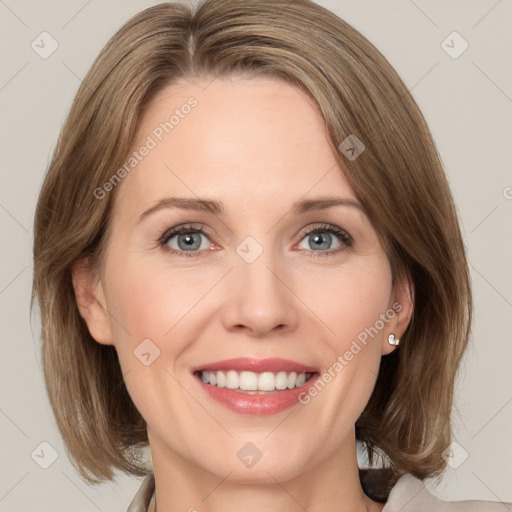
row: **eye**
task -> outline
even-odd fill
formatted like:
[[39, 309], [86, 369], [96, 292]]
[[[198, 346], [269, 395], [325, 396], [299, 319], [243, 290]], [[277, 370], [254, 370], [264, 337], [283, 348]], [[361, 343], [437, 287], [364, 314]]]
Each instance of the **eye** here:
[[[306, 255], [311, 257], [328, 256], [345, 251], [353, 245], [353, 239], [347, 232], [335, 226], [328, 224], [320, 224], [302, 231], [300, 235], [302, 241], [296, 246], [302, 251], [306, 250]], [[159, 245], [169, 252], [178, 256], [193, 257], [203, 256], [208, 249], [214, 250], [214, 244], [211, 240], [203, 225], [194, 226], [190, 224], [173, 227], [168, 230], [162, 235], [158, 241]]]
[[304, 237], [298, 245], [301, 250], [307, 249], [311, 252], [307, 255], [312, 257], [323, 256], [327, 256], [347, 250], [353, 245], [353, 239], [347, 232], [335, 226], [327, 224], [323, 224], [309, 228], [300, 234]]
[[171, 253], [181, 256], [198, 256], [205, 250], [213, 248], [213, 244], [209, 239], [207, 234], [204, 230], [204, 226], [195, 227], [191, 225], [183, 225], [172, 228], [164, 233], [159, 240], [159, 244]]

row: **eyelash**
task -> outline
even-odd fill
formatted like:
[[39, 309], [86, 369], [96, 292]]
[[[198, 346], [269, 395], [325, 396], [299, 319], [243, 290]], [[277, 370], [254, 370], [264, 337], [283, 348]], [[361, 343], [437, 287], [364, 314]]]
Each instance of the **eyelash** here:
[[[306, 229], [300, 232], [300, 242], [304, 238], [312, 234], [328, 232], [337, 236], [340, 240], [342, 245], [338, 248], [324, 251], [305, 250], [301, 248], [301, 251], [306, 251], [306, 256], [314, 258], [330, 256], [345, 251], [353, 246], [354, 242], [352, 238], [346, 231], [329, 224], [318, 224], [311, 228]], [[164, 233], [158, 240], [159, 246], [172, 254], [187, 257], [200, 257], [204, 251], [179, 251], [171, 248], [167, 245], [170, 239], [177, 235], [199, 233], [211, 239], [211, 236], [204, 230], [204, 226], [196, 227], [190, 224], [186, 224], [172, 228]]]

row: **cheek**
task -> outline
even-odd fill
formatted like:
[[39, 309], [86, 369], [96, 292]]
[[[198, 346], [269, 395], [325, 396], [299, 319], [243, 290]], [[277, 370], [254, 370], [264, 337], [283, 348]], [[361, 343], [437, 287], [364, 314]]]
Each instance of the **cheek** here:
[[109, 308], [116, 349], [123, 372], [128, 391], [137, 408], [144, 418], [155, 421], [155, 412], [165, 407], [177, 422], [182, 405], [179, 401], [170, 401], [170, 397], [180, 396], [183, 390], [174, 378], [176, 365], [181, 361], [180, 357], [188, 345], [191, 334], [189, 329], [190, 319], [194, 319], [194, 306], [211, 285], [202, 280], [194, 279], [193, 273], [181, 273], [133, 258], [132, 261], [117, 260], [124, 263], [110, 269], [108, 284], [108, 292]]
[[128, 332], [134, 343], [141, 339], [148, 338], [158, 340], [168, 339], [172, 334], [173, 329], [185, 321], [203, 295], [207, 293], [211, 285], [204, 275], [200, 275], [196, 272], [177, 271], [171, 268], [161, 268], [157, 265], [143, 264], [138, 265], [136, 261], [119, 266], [111, 273], [110, 286], [111, 311], [117, 321], [111, 322], [118, 335], [117, 339], [125, 339]]
[[[315, 275], [312, 279], [302, 280], [300, 296], [309, 298], [305, 301], [332, 335], [328, 339], [335, 340], [330, 343], [330, 350], [335, 350], [337, 354], [348, 349], [353, 339], [364, 339], [364, 332], [371, 338], [376, 337], [375, 328], [380, 332], [384, 326], [380, 316], [386, 312], [392, 291], [390, 267], [386, 257], [380, 257], [356, 258], [350, 263], [333, 272]], [[368, 335], [369, 330], [374, 336]]]
[[364, 408], [372, 392], [378, 374], [381, 357], [382, 337], [385, 332], [385, 323], [382, 319], [386, 312], [392, 290], [390, 269], [387, 259], [383, 257], [361, 262], [361, 266], [355, 265], [350, 271], [342, 272], [326, 284], [325, 300], [321, 309], [324, 321], [335, 333], [325, 347], [326, 354], [324, 358], [327, 362], [324, 370], [333, 399], [323, 404], [324, 410], [315, 411], [315, 414], [331, 416], [342, 431], [344, 419], [336, 412], [342, 408], [350, 418], [356, 419]]

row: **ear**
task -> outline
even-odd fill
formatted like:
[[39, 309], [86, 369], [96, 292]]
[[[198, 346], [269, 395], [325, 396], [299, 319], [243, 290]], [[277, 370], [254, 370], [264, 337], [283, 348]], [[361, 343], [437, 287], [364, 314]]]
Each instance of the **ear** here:
[[383, 330], [382, 351], [382, 355], [387, 355], [398, 347], [395, 345], [391, 345], [388, 341], [388, 336], [393, 333], [396, 339], [400, 339], [410, 323], [414, 309], [414, 304], [415, 290], [413, 282], [409, 275], [405, 279], [396, 282], [393, 288], [390, 302], [388, 305], [388, 313], [387, 315], [390, 319], [386, 324]]
[[85, 321], [92, 337], [99, 343], [107, 345], [113, 345], [113, 339], [109, 316], [102, 284], [99, 275], [92, 267], [89, 258], [84, 258], [76, 263], [72, 269], [72, 281], [78, 309], [82, 317]]

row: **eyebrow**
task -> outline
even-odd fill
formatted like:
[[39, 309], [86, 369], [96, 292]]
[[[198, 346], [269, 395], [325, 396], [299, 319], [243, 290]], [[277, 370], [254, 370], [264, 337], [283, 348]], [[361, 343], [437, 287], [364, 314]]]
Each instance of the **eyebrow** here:
[[[145, 211], [140, 215], [137, 223], [140, 223], [143, 219], [156, 212], [161, 210], [175, 207], [188, 210], [203, 211], [216, 215], [220, 215], [224, 214], [225, 210], [221, 202], [215, 200], [196, 198], [167, 197], [159, 200], [156, 204]], [[295, 214], [302, 214], [311, 211], [322, 210], [338, 206], [355, 208], [365, 213], [364, 208], [355, 199], [327, 196], [306, 200], [300, 200], [293, 204], [291, 212]]]

